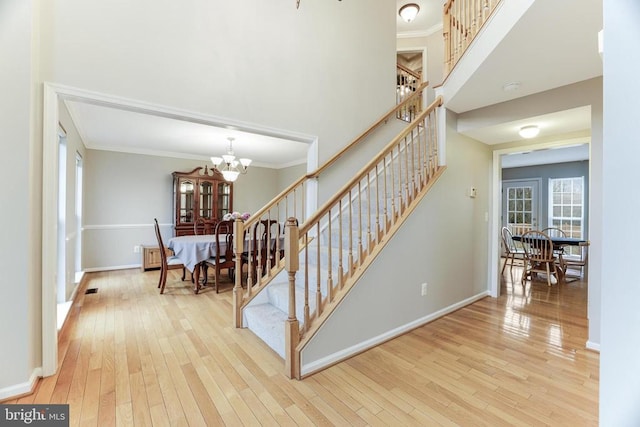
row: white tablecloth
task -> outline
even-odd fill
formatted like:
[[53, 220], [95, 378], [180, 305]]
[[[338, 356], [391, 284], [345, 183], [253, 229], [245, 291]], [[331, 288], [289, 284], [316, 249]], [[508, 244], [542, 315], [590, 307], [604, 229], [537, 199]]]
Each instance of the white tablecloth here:
[[[216, 236], [211, 234], [205, 235], [194, 235], [173, 237], [168, 241], [168, 246], [190, 271], [193, 272], [196, 265], [205, 260], [216, 255]], [[222, 241], [220, 244], [222, 250], [226, 250], [226, 241]]]
[[[172, 237], [168, 242], [168, 246], [189, 270], [193, 272], [196, 265], [216, 255], [216, 236], [211, 233], [206, 235], [195, 235]], [[220, 247], [222, 251], [226, 251], [226, 238], [220, 242]], [[284, 236], [280, 236], [279, 249], [284, 248]], [[247, 251], [249, 242], [245, 240], [244, 247]]]

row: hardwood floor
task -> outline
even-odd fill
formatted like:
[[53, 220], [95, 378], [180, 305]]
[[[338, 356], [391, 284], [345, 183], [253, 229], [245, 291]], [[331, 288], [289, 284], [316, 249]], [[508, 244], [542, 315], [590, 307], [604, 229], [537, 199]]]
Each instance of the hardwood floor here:
[[91, 273], [86, 287], [99, 289], [97, 293], [82, 295], [73, 307], [71, 317], [60, 337], [58, 374], [41, 380], [34, 394], [5, 403], [70, 403], [70, 425], [194, 426], [199, 425], [421, 425], [484, 425], [488, 426], [537, 425], [597, 425], [599, 354], [583, 349], [587, 339], [586, 283], [579, 281], [549, 288], [544, 280], [520, 286], [520, 268], [505, 269], [500, 299], [487, 298], [301, 381], [289, 380], [283, 374], [283, 361], [249, 331], [231, 328], [231, 292], [204, 290], [198, 296], [192, 293], [189, 282], [180, 282], [180, 270], [170, 271], [164, 296], [156, 288], [159, 272], [132, 270]]

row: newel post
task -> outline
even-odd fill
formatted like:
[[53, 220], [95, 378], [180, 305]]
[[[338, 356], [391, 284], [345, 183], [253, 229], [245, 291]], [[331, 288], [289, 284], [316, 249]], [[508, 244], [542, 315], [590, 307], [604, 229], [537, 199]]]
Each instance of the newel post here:
[[242, 313], [241, 308], [243, 300], [242, 295], [242, 257], [244, 242], [244, 222], [241, 218], [234, 221], [234, 237], [233, 241], [234, 243], [235, 265], [235, 281], [233, 291], [233, 309], [234, 327], [238, 328], [242, 328]]
[[300, 363], [299, 355], [296, 350], [299, 340], [299, 323], [296, 317], [295, 290], [295, 275], [299, 268], [299, 230], [296, 218], [288, 218], [285, 227], [285, 238], [284, 242], [285, 256], [285, 266], [288, 276], [289, 293], [288, 316], [285, 326], [285, 374], [290, 378], [300, 378], [299, 361]]

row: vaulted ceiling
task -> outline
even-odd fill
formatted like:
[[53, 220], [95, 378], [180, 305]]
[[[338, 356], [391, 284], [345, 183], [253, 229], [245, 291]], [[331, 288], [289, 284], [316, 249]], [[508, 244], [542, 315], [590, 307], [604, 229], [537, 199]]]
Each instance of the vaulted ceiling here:
[[[447, 107], [457, 112], [467, 111], [590, 78], [602, 74], [602, 64], [598, 54], [597, 33], [601, 28], [602, 18], [601, 0], [535, 0], [529, 11], [517, 25], [518, 31], [514, 31], [499, 44], [458, 97], [447, 101]], [[227, 137], [234, 137], [234, 150], [238, 156], [252, 157], [256, 165], [277, 168], [304, 163], [309, 141], [268, 131], [184, 117], [174, 117], [78, 100], [66, 100], [65, 104], [71, 115], [87, 148], [197, 159], [203, 159], [226, 152], [228, 145]], [[414, 21], [406, 23], [396, 14], [398, 37], [421, 37], [441, 31], [443, 0], [410, 0], [420, 6], [420, 12]], [[590, 128], [589, 108], [558, 112], [531, 119], [542, 120], [549, 124], [544, 131], [548, 134], [569, 132]], [[519, 139], [513, 130], [520, 124], [511, 122], [466, 130], [467, 135], [482, 142], [493, 144]], [[513, 60], [513, 51], [531, 51], [530, 61]], [[518, 91], [504, 91], [504, 86], [512, 82], [519, 82]], [[397, 10], [407, 2], [397, 0]]]

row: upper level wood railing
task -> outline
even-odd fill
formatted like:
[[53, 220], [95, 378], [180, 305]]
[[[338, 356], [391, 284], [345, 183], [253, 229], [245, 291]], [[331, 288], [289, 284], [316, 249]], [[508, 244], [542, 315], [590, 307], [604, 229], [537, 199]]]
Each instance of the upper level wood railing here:
[[[401, 104], [410, 96], [416, 92], [422, 83], [422, 75], [400, 64], [397, 64], [397, 71], [396, 100], [396, 104]], [[422, 100], [416, 97], [413, 102], [407, 104], [401, 109], [397, 111], [396, 117], [407, 122], [411, 122], [416, 115], [422, 111]]]
[[501, 0], [448, 0], [444, 6], [443, 25], [443, 31], [445, 47], [445, 76], [447, 76], [453, 69], [466, 50]]
[[[285, 329], [286, 372], [290, 377], [301, 378], [300, 354], [310, 339], [359, 278], [431, 186], [444, 170], [445, 166], [439, 164], [438, 150], [437, 107], [442, 106], [442, 97], [438, 99], [423, 112], [319, 209], [299, 226], [296, 218], [291, 218], [287, 221], [285, 237], [285, 262], [289, 280], [289, 311]], [[303, 308], [296, 305], [296, 292], [302, 293]], [[301, 274], [296, 280], [296, 274], [299, 270]]]
[[[314, 171], [301, 177], [290, 185], [265, 206], [256, 212], [245, 222], [239, 220], [235, 222], [235, 236], [245, 235], [252, 237], [256, 232], [256, 227], [261, 227], [264, 222], [276, 220], [282, 224], [290, 217], [296, 218], [300, 221], [304, 221], [308, 217], [307, 194], [309, 185], [347, 152], [360, 143], [380, 126], [385, 123], [408, 105], [422, 99], [422, 92], [427, 86], [429, 82], [425, 82], [419, 86], [415, 92], [401, 103], [387, 112], [371, 126]], [[266, 241], [273, 240], [277, 243], [273, 246], [253, 248], [244, 248], [242, 239], [236, 239], [236, 258], [237, 267], [236, 271], [241, 272], [243, 267], [241, 254], [255, 252], [257, 256], [257, 262], [250, 262], [247, 266], [247, 283], [244, 291], [242, 285], [242, 274], [236, 274], [234, 290], [234, 323], [236, 327], [241, 327], [242, 323], [241, 314], [242, 307], [248, 303], [255, 294], [268, 284], [278, 271], [282, 269], [280, 239], [273, 239], [271, 235]], [[275, 260], [268, 263], [262, 262], [264, 257]], [[249, 238], [249, 245], [253, 245], [253, 239]]]

